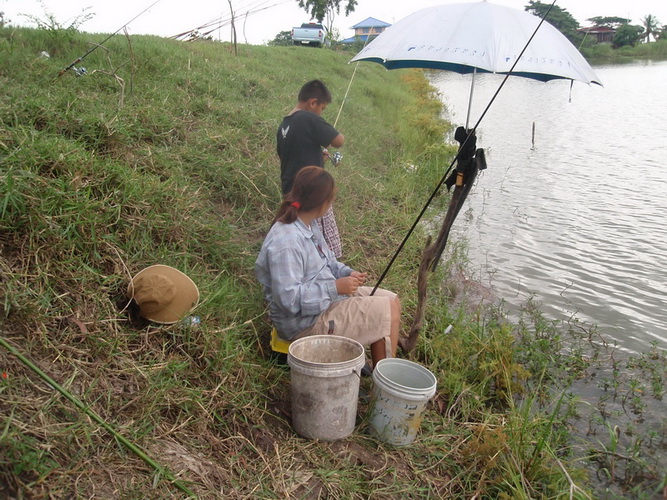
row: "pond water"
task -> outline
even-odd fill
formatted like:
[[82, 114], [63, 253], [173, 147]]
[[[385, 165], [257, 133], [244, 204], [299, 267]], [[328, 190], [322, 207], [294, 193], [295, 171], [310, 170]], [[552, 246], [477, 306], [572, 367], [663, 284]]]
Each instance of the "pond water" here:
[[[484, 147], [489, 168], [480, 175], [454, 226], [455, 238], [465, 238], [469, 245], [468, 255], [476, 278], [493, 289], [497, 296], [518, 307], [533, 295], [548, 318], [567, 319], [574, 315], [582, 322], [598, 325], [598, 331], [629, 352], [647, 351], [653, 343], [662, 349], [667, 348], [667, 187], [667, 62], [645, 62], [593, 67], [605, 87], [558, 81], [544, 83], [511, 76], [477, 129], [478, 147]], [[460, 126], [465, 122], [472, 76], [438, 71], [428, 76], [441, 94], [449, 121]], [[469, 127], [473, 126], [504, 78], [498, 75], [482, 74], [476, 77]]]

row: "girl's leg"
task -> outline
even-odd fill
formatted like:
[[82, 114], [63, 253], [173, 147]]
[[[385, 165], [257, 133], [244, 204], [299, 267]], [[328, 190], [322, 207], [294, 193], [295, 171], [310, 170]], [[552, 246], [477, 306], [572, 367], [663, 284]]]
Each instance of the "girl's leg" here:
[[[395, 299], [390, 302], [391, 308], [391, 324], [390, 333], [391, 355], [394, 358], [396, 354], [400, 327], [400, 320], [401, 308], [398, 296], [396, 296]], [[384, 338], [375, 342], [370, 346], [372, 361], [374, 366], [382, 359], [386, 358], [386, 344]]]

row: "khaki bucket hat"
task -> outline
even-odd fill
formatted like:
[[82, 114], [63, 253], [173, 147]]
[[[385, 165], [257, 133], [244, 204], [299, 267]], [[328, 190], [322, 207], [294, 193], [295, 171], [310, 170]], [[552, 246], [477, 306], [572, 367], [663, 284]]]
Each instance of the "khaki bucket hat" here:
[[199, 300], [199, 292], [197, 286], [187, 275], [172, 267], [164, 265], [154, 265], [144, 269], [134, 276], [128, 286], [127, 294], [129, 298], [134, 299], [139, 306], [140, 314], [144, 318], [157, 323], [166, 324], [173, 324], [180, 320], [192, 309], [196, 306]]

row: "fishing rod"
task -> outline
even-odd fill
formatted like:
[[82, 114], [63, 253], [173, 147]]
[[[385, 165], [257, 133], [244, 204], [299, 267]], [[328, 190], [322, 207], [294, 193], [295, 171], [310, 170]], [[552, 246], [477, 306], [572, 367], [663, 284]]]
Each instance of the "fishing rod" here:
[[[351, 86], [356, 74], [360, 61], [357, 61], [354, 70], [343, 99], [339, 110], [333, 125], [335, 129], [343, 109], [343, 107], [347, 99]], [[370, 32], [377, 26], [371, 25], [369, 28], [369, 33], [366, 38], [363, 45], [361, 50], [363, 50], [369, 42], [371, 37]]]
[[442, 186], [446, 181], [454, 165], [461, 155], [471, 138], [475, 136], [475, 132], [491, 106], [516, 66], [522, 57], [556, 2], [556, 0], [554, 0], [542, 18], [510, 69], [489, 102], [479, 118], [471, 130], [466, 130], [467, 136], [464, 142], [461, 143], [455, 156], [444, 174], [410, 228], [375, 285], [370, 295], [374, 295], [376, 291], [388, 273], [395, 261], [433, 200]]
[[100, 43], [95, 45], [90, 49], [82, 56], [78, 58], [73, 62], [58, 73], [58, 78], [64, 74], [69, 70], [73, 68], [77, 64], [94, 51], [105, 43], [123, 29], [151, 8], [162, 0], [157, 0], [142, 11], [106, 38]]
[[[333, 125], [335, 129], [342, 112], [343, 108], [348, 96], [349, 92], [357, 71], [360, 61], [357, 61], [353, 73], [351, 77], [346, 91], [339, 110]], [[338, 166], [342, 158], [342, 154], [337, 150], [334, 154], [329, 156], [329, 158], [334, 166]], [[365, 48], [370, 39], [370, 33], [366, 38], [363, 45], [361, 51]], [[368, 29], [371, 30], [376, 26], [372, 26]]]

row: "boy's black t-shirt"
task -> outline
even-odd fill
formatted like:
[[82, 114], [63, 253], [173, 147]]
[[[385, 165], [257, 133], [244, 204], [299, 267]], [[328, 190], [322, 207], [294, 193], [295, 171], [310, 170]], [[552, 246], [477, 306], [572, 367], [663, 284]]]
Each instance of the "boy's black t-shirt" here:
[[281, 165], [281, 187], [284, 194], [291, 190], [293, 179], [301, 168], [308, 166], [317, 166], [324, 167], [322, 148], [330, 145], [332, 141], [339, 133], [336, 129], [315, 113], [304, 110], [300, 110], [284, 118], [277, 131], [277, 150]]

